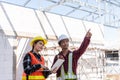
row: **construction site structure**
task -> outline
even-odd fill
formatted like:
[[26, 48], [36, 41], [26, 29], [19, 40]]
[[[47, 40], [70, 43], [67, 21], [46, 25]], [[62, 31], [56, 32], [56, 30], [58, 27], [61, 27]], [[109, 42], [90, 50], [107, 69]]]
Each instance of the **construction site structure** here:
[[[120, 47], [116, 48], [108, 49], [110, 48], [105, 47], [104, 31], [104, 27], [105, 27], [103, 24], [95, 23], [83, 20], [81, 20], [64, 16], [59, 15], [46, 12], [27, 8], [19, 6], [8, 4], [9, 3], [0, 2], [0, 44], [1, 42], [0, 50], [1, 54], [0, 59], [1, 64], [0, 68], [0, 76], [2, 80], [21, 80], [23, 70], [22, 61], [25, 54], [26, 53], [32, 48], [29, 44], [30, 40], [34, 37], [40, 35], [44, 37], [48, 40], [48, 43], [42, 53], [42, 54], [45, 58], [46, 64], [44, 64], [50, 68], [53, 61], [54, 56], [57, 55], [60, 50], [60, 48], [57, 41], [59, 35], [62, 34], [66, 34], [70, 39], [70, 50], [74, 50], [78, 48], [83, 40], [87, 30], [91, 29], [92, 36], [90, 44], [87, 49], [86, 51], [81, 57], [78, 62], [77, 72], [77, 76], [78, 80], [119, 80], [120, 78], [120, 59], [119, 55], [120, 51]], [[55, 74], [51, 74], [47, 80], [56, 80]], [[13, 13], [16, 12], [15, 14]]]

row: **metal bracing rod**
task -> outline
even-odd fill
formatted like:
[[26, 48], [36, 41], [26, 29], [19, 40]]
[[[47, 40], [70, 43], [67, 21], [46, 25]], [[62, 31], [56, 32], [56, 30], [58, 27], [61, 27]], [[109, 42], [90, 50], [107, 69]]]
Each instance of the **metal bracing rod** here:
[[[99, 50], [97, 50], [95, 51], [96, 61], [96, 74], [99, 75], [101, 68], [100, 64], [100, 60], [101, 58], [99, 56], [101, 54]], [[98, 51], [99, 53], [97, 53]], [[100, 54], [98, 55], [96, 54]], [[100, 67], [100, 71], [99, 69]], [[97, 77], [98, 77], [98, 76], [97, 75]]]
[[[74, 12], [75, 9], [77, 10], [77, 9], [81, 11], [87, 12], [90, 13], [88, 16], [92, 14], [97, 15], [98, 17], [94, 18], [94, 20], [99, 17], [99, 14], [96, 12], [97, 10], [93, 12], [92, 11], [88, 11], [88, 10], [81, 9], [79, 8], [80, 9], [76, 8], [76, 7], [70, 6], [68, 5], [69, 7], [74, 8], [74, 10], [70, 11], [69, 14], [68, 13], [65, 15], [64, 16], [67, 16], [67, 14], [69, 15], [70, 13]], [[101, 14], [103, 16], [105, 13]], [[85, 20], [82, 18], [81, 19]]]
[[44, 11], [50, 11], [52, 8], [62, 4], [66, 1], [65, 0], [61, 0], [58, 2], [50, 0], [46, 0], [54, 3], [56, 4], [51, 5], [43, 10]]
[[75, 8], [71, 11], [64, 15], [66, 16], [72, 13], [76, 10], [80, 8], [82, 6], [77, 6], [79, 7]]
[[44, 28], [37, 14], [35, 10], [34, 11], [35, 15], [41, 27], [44, 34], [46, 38], [47, 40], [48, 38], [48, 36], [47, 36]]
[[[49, 56], [48, 55], [48, 60], [52, 65], [52, 62]], [[58, 54], [56, 53], [54, 49], [53, 51], [55, 55], [51, 55], [54, 56]]]
[[[73, 1], [72, 3], [76, 3], [80, 4], [81, 8], [83, 6], [91, 8], [92, 9], [99, 10], [99, 8], [99, 7], [88, 4], [85, 2], [79, 1], [81, 2], [77, 1], [79, 2], [75, 1], [76, 2]], [[104, 12], [105, 10], [104, 9], [100, 9], [100, 10]], [[64, 6], [68, 6], [70, 5], [66, 5]], [[73, 7], [72, 5], [71, 7]], [[84, 4], [85, 5], [83, 5], [83, 4]]]
[[58, 40], [57, 34], [56, 33], [53, 27], [52, 26], [52, 25], [49, 20], [46, 14], [45, 13], [45, 12], [42, 13], [45, 15], [46, 19], [48, 22], [52, 30], [55, 35], [56, 39]]
[[[93, 72], [87, 72], [85, 74], [91, 74], [91, 73], [95, 73], [99, 75], [101, 74], [101, 69], [102, 69], [102, 67], [96, 64], [97, 66], [95, 68], [93, 67], [96, 71], [95, 72], [94, 71]], [[90, 65], [92, 69], [92, 65], [88, 62], [89, 60], [84, 59], [87, 64]], [[98, 62], [98, 59], [97, 58], [98, 58], [97, 56], [97, 54], [95, 55], [96, 56], [96, 62]], [[95, 78], [99, 78], [99, 76], [97, 76]], [[100, 52], [99, 54], [101, 54]], [[100, 60], [101, 58], [99, 58]], [[82, 59], [82, 58], [81, 58]], [[100, 69], [100, 70], [99, 69]], [[102, 73], [103, 73], [103, 72]], [[100, 74], [99, 73], [100, 73]], [[89, 78], [90, 78], [90, 77]]]
[[[95, 12], [90, 11], [81, 9], [78, 9], [79, 10], [84, 11], [90, 13], [92, 13], [98, 15], [98, 17], [95, 18], [98, 18], [99, 17], [99, 14]], [[115, 16], [115, 14], [109, 13], [108, 12], [106, 13], [101, 14], [102, 17], [103, 15], [108, 13], [110, 16], [110, 14], [114, 16]], [[72, 6], [69, 6], [69, 7], [77, 9], [77, 8]], [[105, 11], [104, 10], [104, 12], [105, 12]], [[117, 15], [116, 14], [116, 16], [117, 16]]]
[[23, 5], [24, 7], [32, 0], [27, 0]]
[[110, 70], [109, 73], [112, 73], [113, 71], [117, 74], [119, 74], [119, 70], [117, 70], [114, 66], [113, 64], [110, 68], [112, 68], [108, 70]]
[[99, 15], [99, 14], [94, 12], [82, 9], [78, 8], [68, 5], [62, 5], [65, 6], [78, 10], [83, 11], [90, 13], [93, 13], [97, 15]]
[[[71, 6], [66, 4], [61, 4], [64, 6], [70, 7], [76, 9], [90, 13], [93, 13], [92, 11], [85, 10]], [[87, 4], [88, 5], [83, 5], [85, 6], [93, 8], [97, 10], [98, 10], [98, 8], [94, 6]], [[50, 1], [54, 3], [58, 3], [54, 1], [54, 2], [50, 0], [47, 1]], [[77, 2], [80, 4], [81, 7], [82, 3]], [[101, 11], [106, 11], [103, 9], [101, 9]], [[93, 14], [100, 15], [97, 13], [95, 13]], [[74, 1], [73, 3], [75, 3]], [[69, 2], [69, 1], [68, 0], [68, 2]]]
[[1, 2], [0, 1], [0, 5], [8, 21], [15, 35], [15, 38], [18, 36], [16, 31], [15, 30], [13, 25], [5, 9]]
[[[79, 64], [82, 65], [81, 68], [80, 72], [81, 70], [83, 74], [81, 75], [85, 75], [87, 79], [88, 80], [89, 80], [88, 75], [89, 74], [85, 73], [85, 70], [83, 66], [85, 64]], [[81, 57], [81, 59], [82, 59], [82, 58]], [[90, 63], [90, 65], [91, 65], [91, 64]]]
[[[105, 12], [102, 14], [101, 15], [107, 14], [108, 12], [105, 11], [105, 9], [100, 9], [102, 10], [98, 9], [94, 10], [96, 11], [91, 12], [93, 11], [90, 11], [78, 8], [68, 5], [63, 5], [65, 6], [73, 8], [79, 10], [84, 11], [90, 13], [92, 13], [98, 15], [100, 14], [96, 12], [98, 11], [96, 10], [98, 10]], [[116, 14], [109, 13], [110, 14], [110, 15], [114, 15]], [[116, 15], [116, 16], [117, 16], [118, 15]]]
[[118, 20], [114, 20], [108, 23], [105, 24], [110, 24], [120, 22], [120, 19], [116, 19]]
[[74, 43], [73, 42], [70, 34], [67, 27], [66, 26], [66, 25], [62, 17], [61, 18], [61, 19], [65, 27], [66, 31], [68, 34], [73, 45], [74, 47]]
[[[95, 17], [94, 20], [98, 19], [99, 18], [101, 17], [99, 15]], [[102, 13], [101, 18], [103, 15]]]
[[119, 4], [120, 4], [120, 0], [113, 0], [116, 2]]
[[81, 60], [87, 62], [85, 63], [89, 65], [89, 67], [94, 67], [94, 64], [89, 63], [89, 60], [81, 58]]
[[[88, 17], [92, 15], [94, 13], [98, 11], [96, 9], [95, 11], [90, 13], [82, 18], [84, 21], [85, 17]], [[97, 16], [99, 16], [98, 13]], [[95, 18], [94, 19], [95, 21]]]
[[[75, 11], [75, 9], [78, 10], [84, 11], [90, 13], [92, 13], [97, 15], [99, 16], [95, 18], [95, 19], [99, 17], [100, 13], [99, 15], [98, 13], [86, 10], [77, 8], [69, 5], [63, 4], [61, 5], [73, 8], [74, 10], [73, 10], [66, 14], [64, 15], [66, 16], [70, 14]], [[103, 11], [104, 13], [100, 15], [104, 16], [102, 15], [107, 14], [105, 11], [105, 9], [101, 9], [97, 7], [95, 7], [89, 4], [83, 6], [91, 7], [97, 10]], [[109, 13], [110, 14], [114, 16], [116, 15]], [[54, 3], [55, 3], [55, 2], [54, 1]]]
[[109, 27], [110, 27], [118, 29], [120, 26], [114, 26], [106, 24], [103, 25]]
[[89, 14], [81, 18], [81, 19], [86, 20], [86, 18], [92, 15], [92, 13], [89, 13]]
[[118, 7], [120, 7], [120, 5], [118, 4], [116, 4], [112, 2], [109, 0], [110, 1], [104, 0], [102, 0], [110, 4], [114, 5]]
[[[23, 53], [26, 47], [29, 40], [30, 39], [26, 39], [22, 48], [21, 52], [19, 53], [21, 53], [19, 57], [18, 58], [17, 65], [16, 63], [16, 67], [17, 69], [21, 61], [24, 54], [25, 53]], [[19, 46], [20, 40], [23, 38], [21, 38], [18, 43]]]
[[99, 24], [98, 24], [100, 31], [102, 33], [103, 39], [104, 37], [104, 33], [101, 28]]

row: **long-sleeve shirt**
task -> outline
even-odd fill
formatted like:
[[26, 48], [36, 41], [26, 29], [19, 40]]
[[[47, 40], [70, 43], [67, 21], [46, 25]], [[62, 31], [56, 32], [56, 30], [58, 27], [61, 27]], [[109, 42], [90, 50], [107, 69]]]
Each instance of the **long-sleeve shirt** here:
[[[23, 60], [23, 64], [24, 72], [29, 75], [30, 73], [34, 72], [40, 68], [41, 68], [41, 65], [39, 64], [31, 65], [31, 58], [30, 54], [27, 53], [24, 58]], [[41, 55], [39, 54], [37, 54], [31, 51], [38, 60], [41, 60]]]
[[[73, 54], [72, 59], [72, 69], [74, 74], [76, 74], [76, 72], [78, 60], [80, 57], [85, 51], [88, 46], [90, 41], [90, 37], [85, 37], [80, 47], [79, 48], [79, 49], [73, 51], [72, 54]], [[64, 56], [64, 58], [65, 60], [63, 64], [65, 72], [66, 74], [68, 71], [68, 56], [71, 51], [69, 50], [67, 55], [65, 57], [62, 52], [62, 51], [57, 55], [55, 57], [52, 65], [55, 63], [58, 58], [57, 56], [60, 55]], [[59, 77], [61, 72], [61, 66], [57, 71], [57, 77]]]

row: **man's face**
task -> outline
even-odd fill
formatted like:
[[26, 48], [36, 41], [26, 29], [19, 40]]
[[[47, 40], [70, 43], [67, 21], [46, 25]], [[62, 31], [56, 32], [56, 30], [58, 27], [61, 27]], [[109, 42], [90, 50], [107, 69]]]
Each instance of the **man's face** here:
[[60, 43], [60, 47], [63, 49], [68, 49], [69, 45], [69, 40], [67, 39], [63, 39]]

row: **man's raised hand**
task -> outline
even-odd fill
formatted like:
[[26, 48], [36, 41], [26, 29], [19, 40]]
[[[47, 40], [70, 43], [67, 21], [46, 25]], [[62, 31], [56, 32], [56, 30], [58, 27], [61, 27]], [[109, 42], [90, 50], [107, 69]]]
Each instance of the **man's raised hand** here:
[[90, 28], [87, 32], [85, 37], [91, 37], [92, 35], [93, 34], [89, 31], [91, 30]]

